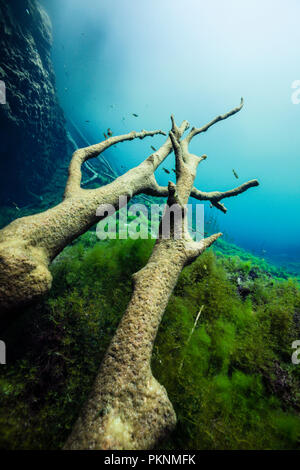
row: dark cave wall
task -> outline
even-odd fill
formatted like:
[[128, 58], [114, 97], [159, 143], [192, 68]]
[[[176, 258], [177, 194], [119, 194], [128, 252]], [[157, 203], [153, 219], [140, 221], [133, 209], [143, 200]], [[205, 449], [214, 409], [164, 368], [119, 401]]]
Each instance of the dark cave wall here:
[[59, 105], [56, 94], [54, 72], [51, 60], [52, 33], [50, 19], [45, 11], [36, 0], [0, 0], [0, 48], [1, 52], [0, 73], [0, 79], [5, 82], [7, 103], [0, 105], [0, 204], [9, 205], [13, 203], [22, 206], [34, 201], [37, 196], [41, 196], [47, 186], [51, 188], [51, 181], [55, 182], [53, 190], [57, 191], [57, 182], [56, 173], [60, 175], [59, 170], [69, 159], [71, 151], [65, 129], [65, 121], [63, 112]]

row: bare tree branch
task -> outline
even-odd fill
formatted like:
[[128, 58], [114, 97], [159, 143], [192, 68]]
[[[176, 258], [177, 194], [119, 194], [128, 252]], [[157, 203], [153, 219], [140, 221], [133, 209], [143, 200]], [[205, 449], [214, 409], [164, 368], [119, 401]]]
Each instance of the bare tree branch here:
[[101, 153], [110, 147], [118, 143], [126, 141], [135, 139], [136, 138], [143, 139], [148, 136], [152, 136], [160, 134], [162, 135], [166, 135], [163, 131], [159, 130], [153, 131], [144, 131], [138, 132], [133, 131], [128, 134], [112, 137], [100, 143], [76, 150], [73, 155], [69, 168], [69, 175], [66, 186], [65, 193], [65, 198], [71, 197], [79, 191], [82, 177], [81, 167], [83, 163], [92, 158], [98, 157]]
[[[156, 151], [147, 158], [145, 162], [151, 163], [153, 166], [153, 171], [155, 171], [158, 167], [172, 151], [173, 149], [172, 143], [170, 137], [168, 137], [168, 138], [164, 144]], [[180, 126], [179, 129], [176, 125], [176, 132], [180, 138], [189, 127], [189, 124], [185, 119]]]
[[[176, 415], [165, 389], [154, 377], [151, 370], [151, 361], [153, 346], [162, 317], [182, 269], [194, 261], [222, 235], [217, 233], [198, 242], [194, 241], [188, 232], [187, 203], [191, 195], [201, 200], [205, 197], [218, 207], [221, 199], [239, 194], [258, 183], [254, 180], [230, 191], [206, 193], [195, 190], [194, 185], [198, 165], [207, 155], [200, 157], [189, 152], [189, 143], [193, 136], [206, 130], [213, 124], [237, 112], [237, 108], [226, 115], [220, 116], [204, 128], [192, 131], [186, 139], [181, 139], [189, 124], [185, 120], [178, 128], [173, 115], [171, 132], [163, 145], [136, 167], [102, 187], [88, 190], [80, 187], [82, 163], [96, 156], [115, 143], [164, 133], [160, 131], [132, 132], [123, 136], [113, 137], [99, 144], [78, 150], [74, 153], [70, 166], [64, 201], [45, 212], [16, 220], [0, 231], [0, 307], [2, 318], [16, 308], [47, 293], [51, 286], [52, 280], [48, 265], [64, 247], [98, 221], [96, 211], [99, 205], [111, 205], [118, 210], [120, 195], [132, 197], [138, 194], [168, 196], [166, 210], [162, 218], [156, 242], [148, 263], [133, 276], [134, 285], [132, 297], [103, 360], [90, 395], [65, 445], [65, 449], [97, 449], [110, 450], [146, 449], [154, 447], [176, 426]], [[159, 186], [154, 175], [155, 170], [174, 149], [176, 160], [176, 183], [169, 182], [168, 188]], [[172, 205], [177, 205], [179, 219], [174, 213], [170, 216]], [[163, 226], [169, 223], [169, 236], [165, 237]]]
[[209, 192], [204, 192], [197, 189], [195, 187], [192, 189], [191, 196], [196, 199], [202, 201], [210, 201], [215, 207], [219, 209], [226, 214], [227, 210], [226, 207], [220, 203], [220, 200], [231, 197], [239, 195], [247, 190], [252, 187], [258, 186], [259, 182], [255, 179], [244, 183], [238, 187], [233, 189], [222, 192], [217, 191]]
[[223, 115], [220, 115], [215, 118], [210, 122], [202, 127], [198, 128], [193, 127], [188, 135], [185, 139], [187, 143], [190, 143], [193, 138], [194, 137], [199, 134], [205, 132], [212, 126], [218, 122], [222, 120], [224, 120], [240, 111], [242, 109], [244, 102], [243, 98], [241, 98], [241, 102], [239, 106], [233, 109], [227, 113]]
[[[189, 152], [187, 140], [181, 141], [181, 134], [172, 115], [172, 129], [169, 135], [170, 143], [165, 144], [164, 153], [169, 153], [171, 144], [175, 154], [176, 164], [176, 184], [169, 181], [167, 206], [161, 221], [158, 236], [153, 251], [147, 264], [133, 276], [134, 284], [133, 294], [130, 302], [102, 363], [92, 392], [77, 421], [71, 434], [66, 442], [65, 449], [148, 449], [153, 447], [175, 427], [176, 417], [174, 410], [165, 390], [152, 375], [151, 364], [152, 349], [161, 319], [182, 269], [196, 259], [223, 234], [217, 233], [198, 242], [193, 240], [188, 232], [186, 203], [193, 192], [201, 199], [211, 200], [215, 204], [220, 204], [219, 199], [236, 195], [257, 184], [256, 180], [245, 184], [238, 188], [226, 192], [202, 193], [193, 187], [198, 165], [207, 156], [199, 157]], [[153, 174], [147, 184], [148, 190], [165, 193], [166, 188], [159, 188]], [[149, 163], [154, 166], [155, 153], [152, 160], [148, 159], [142, 165]], [[166, 238], [164, 229], [169, 223], [169, 234]], [[170, 209], [175, 206], [178, 210], [170, 216]], [[96, 410], [105, 410], [101, 417]]]
[[178, 174], [181, 170], [184, 163], [183, 158], [183, 154], [179, 139], [171, 130], [169, 134], [171, 140], [174, 151], [175, 157], [175, 162], [176, 174]]
[[[153, 154], [135, 168], [122, 175], [107, 185], [94, 189], [85, 189], [80, 186], [82, 176], [81, 169], [82, 163], [97, 156], [111, 145], [127, 140], [160, 134], [165, 135], [164, 131], [146, 131], [132, 132], [123, 136], [112, 137], [103, 142], [75, 151], [69, 169], [69, 174], [64, 199], [61, 203], [45, 212], [17, 219], [0, 231], [0, 317], [3, 323], [5, 318], [14, 318], [13, 312], [18, 313], [20, 307], [39, 298], [51, 289], [52, 277], [48, 268], [51, 261], [73, 240], [85, 232], [99, 220], [95, 212], [100, 204], [110, 204], [119, 209], [119, 196], [127, 196], [128, 200], [135, 195], [144, 193], [149, 195], [162, 196], [166, 194], [165, 189], [158, 185], [153, 174], [155, 170], [173, 150], [170, 138]], [[186, 129], [188, 124], [185, 120], [178, 130], [182, 134]]]
[[186, 247], [188, 255], [188, 264], [192, 263], [195, 259], [196, 259], [207, 249], [220, 237], [224, 234], [221, 233], [217, 233], [205, 238], [198, 242], [191, 241]]
[[[82, 141], [86, 144], [86, 147], [91, 147], [92, 144], [88, 141], [86, 137], [81, 131], [71, 118], [69, 117], [68, 119], [72, 126], [80, 137]], [[101, 155], [101, 163], [105, 165], [108, 171], [112, 173], [115, 179], [117, 176], [117, 175], [113, 169], [110, 164], [104, 156], [105, 155]], [[74, 139], [70, 133], [70, 137], [73, 142], [74, 146], [75, 144], [76, 149], [78, 149], [78, 147]]]

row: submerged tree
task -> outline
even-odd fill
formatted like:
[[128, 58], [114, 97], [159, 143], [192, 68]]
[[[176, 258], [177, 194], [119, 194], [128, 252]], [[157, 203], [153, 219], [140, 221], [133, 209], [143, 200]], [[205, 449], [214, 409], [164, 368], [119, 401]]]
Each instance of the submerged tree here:
[[[168, 196], [168, 188], [159, 186], [153, 173], [173, 150], [171, 137], [168, 137], [164, 144], [139, 165], [116, 179], [111, 183], [96, 189], [82, 189], [81, 184], [81, 167], [84, 162], [97, 156], [110, 147], [118, 143], [138, 138], [143, 139], [148, 136], [165, 135], [162, 130], [150, 131], [144, 131], [134, 132], [124, 135], [112, 137], [98, 144], [76, 150], [72, 157], [63, 201], [58, 205], [42, 213], [17, 219], [0, 231], [0, 319], [2, 323], [20, 311], [20, 307], [38, 298], [49, 291], [52, 281], [49, 265], [54, 258], [72, 241], [85, 232], [100, 219], [96, 215], [96, 210], [100, 204], [110, 204], [118, 208], [120, 194], [127, 196], [128, 200], [138, 194], [145, 194], [155, 196]], [[259, 184], [255, 181], [250, 181], [237, 188], [223, 193], [219, 192], [206, 193], [193, 188], [190, 195], [200, 200], [209, 200], [216, 207], [225, 212], [225, 207], [220, 203], [221, 199], [241, 193], [250, 187]], [[205, 131], [215, 123], [236, 113], [241, 109], [243, 101], [241, 105], [223, 116], [219, 116], [205, 126], [199, 129], [193, 128], [188, 136], [182, 143], [185, 152], [188, 144], [195, 135]], [[178, 140], [188, 127], [188, 123], [184, 121], [174, 134]]]
[[[219, 116], [208, 124], [200, 128], [192, 128], [186, 137], [182, 138], [184, 132], [188, 127], [186, 120], [178, 128], [172, 115], [172, 129], [164, 146], [148, 158], [141, 166], [150, 165], [154, 170], [162, 160], [161, 154], [165, 155], [174, 150], [176, 162], [176, 184], [170, 182], [167, 188], [158, 188], [151, 173], [150, 181], [152, 193], [168, 196], [166, 210], [162, 219], [158, 236], [151, 256], [146, 266], [133, 275], [134, 286], [132, 298], [109, 347], [102, 363], [90, 396], [81, 413], [65, 446], [66, 449], [147, 449], [153, 447], [173, 429], [176, 423], [176, 416], [165, 389], [153, 376], [150, 365], [153, 345], [161, 319], [178, 278], [183, 268], [191, 263], [220, 237], [221, 232], [197, 242], [193, 240], [187, 230], [187, 214], [186, 205], [190, 196], [200, 200], [209, 200], [216, 207], [225, 213], [226, 209], [220, 201], [224, 198], [237, 195], [258, 184], [258, 180], [252, 180], [230, 191], [205, 193], [194, 188], [194, 182], [198, 165], [206, 156], [199, 157], [189, 152], [189, 144], [195, 136], [205, 131], [214, 124], [238, 112], [243, 104], [243, 100], [240, 105], [225, 115]], [[170, 237], [165, 238], [163, 232], [164, 219], [170, 215], [168, 208], [176, 206], [182, 217], [171, 217]], [[141, 170], [137, 167], [132, 174]]]

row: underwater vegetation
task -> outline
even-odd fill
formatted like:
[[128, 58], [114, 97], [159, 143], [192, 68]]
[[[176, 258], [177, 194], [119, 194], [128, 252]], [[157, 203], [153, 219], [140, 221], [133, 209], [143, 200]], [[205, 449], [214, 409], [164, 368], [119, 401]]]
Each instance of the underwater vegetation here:
[[[159, 326], [169, 300], [181, 272], [185, 266], [192, 263], [223, 234], [219, 232], [198, 240], [191, 237], [188, 228], [188, 213], [186, 205], [191, 196], [199, 200], [207, 200], [223, 212], [227, 211], [221, 200], [238, 195], [259, 184], [258, 180], [251, 180], [236, 188], [226, 191], [203, 192], [193, 187], [199, 164], [208, 158], [205, 154], [201, 156], [191, 153], [190, 144], [195, 137], [208, 130], [211, 126], [236, 114], [243, 109], [243, 97], [239, 105], [223, 115], [219, 115], [207, 124], [198, 128], [192, 127], [186, 136], [182, 134], [191, 127], [186, 120], [178, 127], [173, 114], [171, 117], [172, 127], [169, 133], [169, 137], [163, 146], [132, 171], [118, 179], [129, 184], [126, 194], [142, 192], [148, 195], [167, 196], [167, 204], [160, 223], [158, 235], [150, 257], [144, 267], [133, 274], [133, 292], [129, 303], [103, 359], [90, 395], [79, 416], [63, 448], [70, 450], [88, 449], [93, 450], [109, 449], [130, 450], [151, 449], [170, 434], [174, 429], [177, 421], [175, 412], [164, 387], [153, 376], [150, 365], [153, 347]], [[78, 165], [104, 147], [100, 144], [74, 155], [70, 166], [69, 177], [65, 195], [78, 196]], [[159, 187], [152, 173], [171, 150], [175, 151], [176, 183], [169, 181], [167, 188]], [[144, 138], [145, 131], [128, 134], [130, 140], [138, 136]], [[107, 206], [102, 207], [96, 212], [98, 216], [107, 215]], [[115, 192], [111, 192], [113, 183], [108, 186], [109, 201], [114, 200]], [[146, 135], [162, 134], [162, 131], [152, 131]], [[123, 205], [120, 201], [118, 208]]]
[[[167, 135], [161, 130], [133, 132], [112, 138], [112, 131], [108, 129], [109, 139], [94, 145], [76, 149], [72, 157], [62, 203], [44, 212], [16, 219], [0, 231], [1, 266], [0, 287], [2, 329], [6, 328], [15, 316], [19, 316], [26, 306], [38, 301], [50, 291], [53, 278], [49, 264], [75, 239], [94, 225], [98, 217], [103, 220], [108, 215], [107, 202], [115, 211], [121, 204], [119, 196], [125, 194], [131, 197], [142, 193], [148, 196], [167, 197], [167, 209], [176, 206], [182, 216], [178, 217], [166, 210], [162, 218], [159, 233], [148, 263], [141, 269], [133, 273], [134, 287], [130, 301], [102, 362], [90, 395], [64, 447], [66, 449], [151, 449], [176, 427], [176, 415], [165, 389], [153, 376], [150, 366], [153, 344], [168, 301], [183, 268], [192, 263], [223, 234], [215, 233], [199, 241], [192, 239], [187, 228], [188, 217], [185, 207], [191, 195], [199, 201], [207, 201], [223, 212], [228, 211], [221, 201], [226, 198], [236, 196], [259, 184], [258, 180], [251, 180], [231, 190], [204, 192], [193, 187], [198, 165], [208, 157], [190, 153], [189, 146], [194, 137], [206, 131], [215, 124], [232, 116], [242, 110], [244, 102], [242, 97], [240, 104], [227, 113], [218, 116], [202, 127], [193, 127], [184, 138], [183, 135], [190, 125], [186, 120], [178, 127], [172, 114], [171, 117], [172, 127], [166, 140], [160, 149], [134, 168], [116, 179], [110, 184], [86, 192], [82, 187], [82, 165], [117, 143], [158, 135]], [[170, 181], [167, 187], [159, 186], [154, 175], [156, 169], [173, 150], [175, 155], [176, 173], [176, 184]], [[93, 176], [88, 181], [97, 179], [97, 172], [92, 169]], [[164, 226], [169, 226], [169, 236], [165, 237]]]
[[[152, 365], [154, 375], [165, 387], [176, 411], [178, 422], [175, 430], [169, 439], [161, 444], [161, 448], [176, 449], [297, 449], [300, 442], [299, 396], [300, 367], [291, 363], [291, 342], [300, 337], [300, 294], [297, 280], [283, 279], [280, 271], [276, 279], [256, 263], [256, 259], [244, 251], [245, 262], [239, 256], [224, 254], [234, 250], [233, 245], [218, 241], [217, 251], [209, 250], [183, 271], [168, 305], [155, 342]], [[3, 339], [10, 345], [8, 364], [0, 369], [0, 447], [8, 449], [56, 449], [62, 447], [91, 388], [101, 361], [132, 294], [131, 275], [146, 264], [155, 241], [147, 240], [115, 240], [99, 242], [93, 232], [88, 232], [72, 245], [65, 249], [52, 265], [53, 285], [48, 297], [31, 309], [27, 309], [19, 320], [7, 330]], [[239, 293], [239, 279], [248, 285], [248, 292]], [[197, 314], [203, 305], [194, 333], [190, 336]]]
[[[7, 345], [7, 364], [0, 368], [0, 447], [4, 449], [250, 449], [300, 449], [300, 366], [292, 362], [292, 343], [300, 338], [300, 320], [299, 267], [291, 248], [281, 255], [280, 261], [291, 259], [288, 271], [223, 240], [214, 215], [214, 208], [226, 213], [225, 199], [242, 193], [260, 184], [253, 179], [230, 190], [205, 192], [194, 187], [197, 165], [208, 157], [189, 152], [189, 145], [193, 138], [241, 110], [243, 103], [199, 128], [194, 127], [184, 136], [189, 126], [186, 120], [178, 127], [172, 114], [172, 128], [164, 143], [144, 144], [145, 160], [139, 163], [136, 150], [115, 155], [113, 150], [121, 142], [167, 134], [163, 130], [131, 132], [119, 136], [119, 127], [145, 120], [146, 128], [158, 115], [159, 129], [165, 129], [164, 110], [174, 102], [176, 115], [181, 115], [190, 101], [185, 95], [183, 104], [176, 89], [181, 80], [179, 72], [165, 93], [163, 76], [157, 93], [154, 75], [146, 96], [152, 107], [147, 114], [136, 77], [140, 80], [144, 73], [134, 73], [126, 87], [126, 58], [131, 59], [126, 37], [136, 30], [128, 17], [122, 41], [122, 31], [107, 33], [98, 18], [95, 31], [90, 17], [87, 31], [82, 33], [75, 14], [61, 38], [57, 21], [55, 26], [60, 52], [52, 65], [52, 33], [50, 17], [35, 0], [15, 1], [8, 7], [0, 0], [2, 35], [0, 39], [5, 59], [0, 71], [9, 99], [1, 108], [3, 150], [0, 227], [0, 282], [1, 347]], [[214, 184], [215, 176], [226, 174], [225, 184], [238, 180], [255, 165], [266, 192], [235, 212], [239, 215], [230, 230], [237, 233], [256, 223], [256, 236], [250, 245], [258, 253], [267, 254], [263, 228], [272, 211], [261, 202], [267, 202], [268, 181], [276, 184], [276, 173], [270, 173], [269, 157], [283, 147], [294, 159], [298, 153], [275, 138], [280, 134], [292, 141], [285, 127], [279, 133], [274, 122], [267, 131], [259, 135], [257, 115], [265, 122], [269, 121], [258, 105], [259, 100], [266, 107], [267, 99], [251, 86], [234, 70], [234, 95], [241, 82], [249, 94], [250, 113], [232, 135], [224, 133], [224, 148], [220, 139], [202, 141], [209, 154], [213, 148], [224, 157], [216, 163], [212, 179], [204, 175], [203, 181]], [[156, 198], [178, 206], [186, 222], [184, 206], [190, 198], [209, 203], [212, 219], [206, 223], [205, 239], [198, 242], [186, 230], [179, 240], [174, 233], [185, 225], [171, 216], [171, 235], [166, 241], [158, 230], [158, 240], [115, 240], [99, 242], [90, 230], [99, 219], [99, 205], [109, 203], [118, 210], [122, 193], [149, 206]], [[198, 109], [205, 111], [206, 104], [218, 98], [208, 85], [216, 83], [208, 77], [195, 88], [185, 81], [185, 90], [194, 89], [190, 109], [192, 122], [198, 122]], [[136, 34], [132, 49], [137, 59], [140, 46], [147, 64], [153, 64], [142, 41], [147, 28], [142, 27], [143, 35]], [[63, 81], [60, 86], [67, 119], [57, 97], [54, 69], [58, 72], [63, 64]], [[230, 56], [234, 57], [234, 66], [244, 62], [226, 46], [226, 69], [230, 69]], [[121, 107], [109, 115], [104, 102], [111, 98], [119, 104], [110, 104], [110, 109]], [[210, 75], [217, 55], [208, 50]], [[122, 61], [106, 40], [113, 36]], [[101, 58], [104, 49], [109, 51], [109, 68]], [[161, 36], [155, 57], [165, 50]], [[110, 69], [115, 77], [123, 76], [121, 88], [110, 75]], [[79, 69], [86, 75], [76, 90]], [[249, 83], [257, 66], [235, 68], [251, 71]], [[175, 156], [173, 164], [163, 163], [173, 151]], [[276, 234], [279, 227], [277, 214], [272, 223]], [[272, 164], [281, 177], [283, 165]], [[134, 90], [129, 109], [125, 99]], [[111, 66], [123, 63], [123, 73]], [[203, 69], [203, 47], [198, 61]], [[235, 143], [230, 154], [226, 142]], [[279, 214], [275, 198], [270, 204]], [[105, 140], [94, 145], [101, 133]], [[187, 34], [184, 41], [196, 44]], [[92, 73], [87, 73], [90, 63], [94, 64]], [[256, 113], [251, 125], [251, 108]], [[168, 41], [173, 37], [164, 29]], [[249, 41], [253, 49], [252, 29]], [[272, 228], [267, 231], [273, 239]]]

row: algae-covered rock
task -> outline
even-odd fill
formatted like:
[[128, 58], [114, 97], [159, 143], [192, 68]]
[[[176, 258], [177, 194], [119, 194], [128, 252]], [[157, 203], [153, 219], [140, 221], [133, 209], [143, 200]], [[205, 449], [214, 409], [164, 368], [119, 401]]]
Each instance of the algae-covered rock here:
[[[14, 207], [26, 205], [27, 203], [40, 201], [46, 185], [50, 185], [65, 160], [70, 156], [68, 139], [65, 129], [65, 118], [57, 99], [54, 72], [51, 60], [52, 32], [50, 19], [44, 9], [34, 0], [15, 0], [11, 2], [0, 0], [0, 39], [1, 57], [0, 80], [4, 81], [6, 89], [6, 104], [0, 104], [0, 131], [1, 147], [0, 170], [1, 177], [0, 198], [0, 203]], [[51, 190], [57, 192], [57, 188], [54, 184]]]

